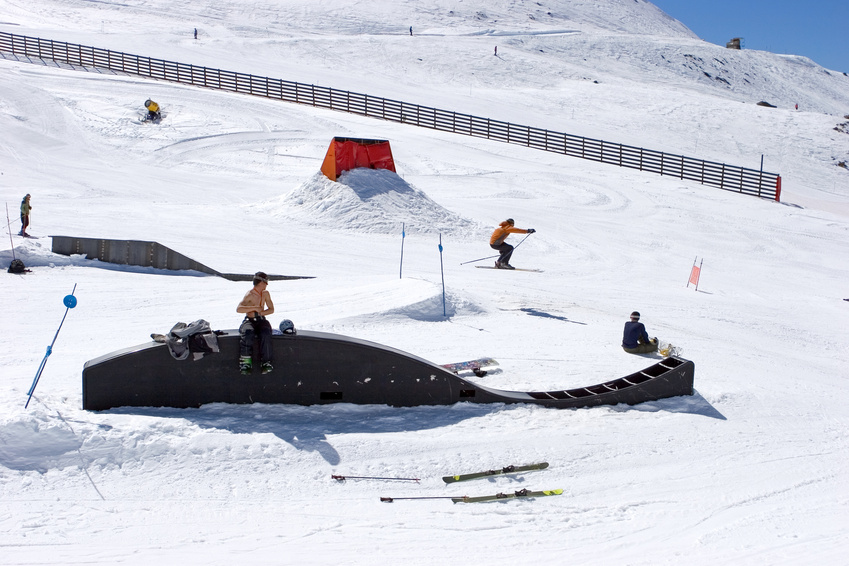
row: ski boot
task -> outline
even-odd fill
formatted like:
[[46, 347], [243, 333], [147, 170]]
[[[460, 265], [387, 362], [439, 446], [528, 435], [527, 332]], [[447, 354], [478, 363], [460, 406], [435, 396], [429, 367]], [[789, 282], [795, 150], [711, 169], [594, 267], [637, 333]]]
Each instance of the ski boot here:
[[249, 356], [240, 356], [239, 361], [239, 367], [241, 375], [249, 375], [252, 370], [252, 358]]
[[272, 372], [273, 368], [272, 364], [269, 362], [263, 362], [261, 366], [261, 370], [262, 374], [267, 374]]

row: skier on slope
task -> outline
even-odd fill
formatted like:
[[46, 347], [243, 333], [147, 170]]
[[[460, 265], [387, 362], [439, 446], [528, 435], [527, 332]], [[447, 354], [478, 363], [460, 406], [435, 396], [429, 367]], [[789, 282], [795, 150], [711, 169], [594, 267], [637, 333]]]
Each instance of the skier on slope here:
[[495, 263], [495, 268], [500, 269], [515, 269], [509, 262], [511, 258], [514, 247], [504, 241], [512, 233], [531, 234], [535, 233], [535, 229], [522, 229], [514, 227], [514, 220], [510, 218], [500, 223], [494, 231], [490, 239], [490, 247], [500, 252], [501, 255]]
[[148, 114], [146, 120], [157, 122], [161, 119], [160, 108], [158, 104], [150, 99], [147, 99], [144, 104], [145, 108], [148, 110]]
[[640, 316], [639, 312], [635, 311], [630, 314], [630, 321], [625, 323], [622, 345], [624, 351], [628, 353], [637, 354], [651, 353], [658, 351], [658, 342], [657, 338], [649, 338], [644, 325], [639, 322]]
[[263, 374], [271, 372], [273, 368], [272, 363], [273, 354], [272, 339], [272, 327], [264, 316], [274, 314], [274, 306], [267, 288], [268, 282], [268, 276], [262, 272], [257, 272], [253, 279], [253, 288], [247, 292], [237, 307], [237, 312], [245, 314], [245, 318], [239, 328], [240, 338], [240, 372], [245, 375], [250, 374], [252, 369], [253, 344], [257, 334], [259, 338], [261, 369]]
[[31, 195], [27, 193], [21, 202], [20, 209], [21, 229], [19, 233], [20, 236], [29, 237], [31, 236], [25, 231], [29, 225], [30, 212], [32, 208], [30, 201]]

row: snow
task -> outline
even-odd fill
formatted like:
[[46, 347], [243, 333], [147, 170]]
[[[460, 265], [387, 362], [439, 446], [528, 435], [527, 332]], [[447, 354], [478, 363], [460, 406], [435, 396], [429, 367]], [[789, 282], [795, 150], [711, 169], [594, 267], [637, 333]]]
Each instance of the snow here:
[[[0, 290], [3, 382], [0, 392], [0, 563], [363, 564], [841, 564], [849, 541], [849, 411], [847, 405], [849, 234], [849, 171], [849, 136], [839, 128], [849, 110], [849, 79], [801, 57], [721, 48], [704, 42], [648, 2], [617, 0], [587, 2], [490, 0], [270, 2], [128, 0], [122, 3], [0, 0], [0, 30], [316, 84], [754, 168], [783, 174], [781, 204], [690, 183], [514, 146], [273, 101], [137, 78], [71, 71], [0, 58], [0, 192], [10, 211], [12, 235], [0, 249], [0, 264], [20, 257], [33, 272], [4, 276]], [[128, 408], [88, 413], [80, 408], [83, 363], [200, 317], [221, 329], [235, 328], [246, 284], [190, 273], [125, 267], [51, 253], [51, 235], [157, 241], [221, 272], [308, 275], [316, 278], [271, 283], [275, 323], [289, 317], [299, 328], [334, 332], [392, 346], [440, 364], [491, 355], [501, 364], [479, 382], [507, 390], [542, 390], [594, 384], [652, 365], [654, 357], [625, 355], [618, 344], [628, 312], [640, 310], [650, 333], [673, 343], [695, 364], [695, 395], [636, 405], [567, 410], [523, 406], [457, 404], [445, 407], [210, 405], [198, 409]], [[354, 170], [334, 185], [317, 173], [333, 136], [389, 139], [398, 173]], [[507, 216], [538, 231], [517, 248], [513, 263], [545, 272], [496, 272], [461, 263], [492, 255], [487, 236]], [[380, 502], [379, 497], [481, 495], [524, 488], [565, 490], [562, 496], [472, 505], [440, 500]], [[441, 476], [543, 461], [548, 470], [446, 486]], [[76, 285], [77, 308], [69, 311], [28, 409], [27, 391], [65, 312], [62, 300]], [[32, 193], [32, 240], [18, 239], [17, 205], [25, 193]], [[136, 123], [148, 96], [168, 114], [160, 125]], [[333, 480], [331, 474], [421, 478], [421, 482]], [[686, 284], [694, 258], [704, 261], [698, 292]]]

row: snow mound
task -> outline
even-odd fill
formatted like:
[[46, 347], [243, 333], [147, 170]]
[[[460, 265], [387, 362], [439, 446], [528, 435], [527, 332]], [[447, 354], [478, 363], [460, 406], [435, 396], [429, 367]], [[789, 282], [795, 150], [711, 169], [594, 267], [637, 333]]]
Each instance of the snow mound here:
[[327, 229], [347, 230], [362, 233], [399, 233], [403, 223], [406, 233], [441, 233], [451, 235], [469, 235], [479, 230], [477, 224], [442, 207], [390, 170], [358, 168], [343, 173], [335, 183], [320, 172], [291, 192], [270, 203], [273, 216], [289, 218]]
[[369, 315], [363, 318], [378, 320], [399, 319], [410, 319], [422, 322], [441, 322], [458, 315], [472, 315], [484, 313], [485, 309], [471, 300], [455, 293], [447, 293], [443, 299], [441, 291], [421, 301], [379, 313]]

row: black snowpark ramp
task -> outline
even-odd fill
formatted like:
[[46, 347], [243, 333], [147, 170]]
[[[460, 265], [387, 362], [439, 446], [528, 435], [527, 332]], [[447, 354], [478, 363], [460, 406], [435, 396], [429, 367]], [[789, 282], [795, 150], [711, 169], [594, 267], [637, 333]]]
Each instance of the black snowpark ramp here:
[[176, 361], [164, 343], [152, 342], [111, 353], [85, 363], [82, 376], [83, 409], [96, 411], [127, 406], [189, 408], [217, 402], [240, 404], [258, 403], [311, 405], [332, 403], [381, 404], [394, 406], [449, 405], [459, 402], [488, 403], [527, 403], [556, 408], [574, 408], [623, 403], [634, 404], [670, 397], [693, 394], [694, 362], [675, 357], [666, 358], [640, 372], [592, 386], [559, 391], [521, 392], [498, 390], [467, 381], [431, 362], [391, 347], [340, 335], [302, 330], [294, 335], [273, 335], [274, 371], [263, 375], [257, 367], [251, 375], [241, 375], [238, 366], [239, 337], [237, 330], [227, 330], [218, 335], [219, 353], [208, 355], [196, 361]]
[[[58, 236], [52, 236], [52, 252], [64, 255], [84, 255], [89, 259], [123, 265], [133, 265], [168, 270], [192, 270], [211, 275], [219, 276], [232, 281], [252, 281], [253, 274], [222, 273], [175, 251], [167, 246], [152, 241], [120, 240]], [[269, 280], [284, 280], [313, 278], [306, 276], [269, 275]]]

